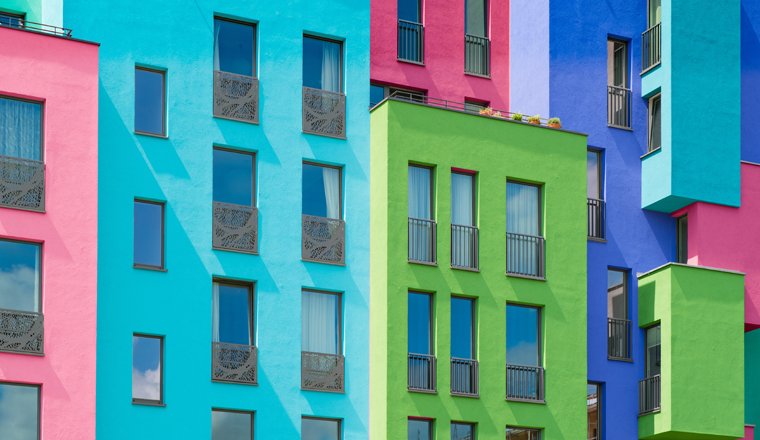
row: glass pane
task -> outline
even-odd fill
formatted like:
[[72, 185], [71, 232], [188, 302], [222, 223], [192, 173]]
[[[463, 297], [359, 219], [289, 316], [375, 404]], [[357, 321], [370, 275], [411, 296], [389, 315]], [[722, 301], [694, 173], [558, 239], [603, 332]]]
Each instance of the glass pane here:
[[478, 113], [486, 107], [486, 104], [479, 102], [471, 101], [467, 101], [466, 99], [465, 104], [465, 111], [474, 113]]
[[139, 399], [159, 401], [161, 398], [161, 339], [150, 337], [133, 336], [132, 384], [132, 395], [133, 399]]
[[303, 86], [337, 93], [341, 93], [341, 47], [340, 43], [312, 38], [304, 37], [303, 42]]
[[376, 85], [370, 84], [370, 108], [381, 102], [385, 98], [384, 91], [385, 90], [383, 86]]
[[42, 104], [4, 98], [0, 97], [0, 156], [7, 156], [35, 160], [41, 160], [41, 150]]
[[414, 293], [408, 293], [408, 352], [418, 354], [431, 354], [431, 295]]
[[457, 423], [451, 423], [451, 440], [474, 440], [473, 433], [473, 425], [469, 424]]
[[607, 294], [608, 316], [610, 318], [621, 319], [627, 319], [627, 291], [625, 282], [626, 274], [625, 272], [614, 270], [608, 270], [608, 286]]
[[303, 181], [302, 185], [302, 214], [335, 219], [340, 219], [341, 215], [341, 191], [340, 170], [336, 168], [327, 167], [304, 163], [302, 177]]
[[340, 295], [308, 291], [302, 291], [302, 351], [332, 354], [340, 354]]
[[33, 312], [39, 312], [40, 286], [40, 245], [0, 240], [0, 309], [6, 309]]
[[537, 186], [521, 184], [512, 182], [507, 182], [507, 208], [506, 212], [507, 216], [506, 228], [507, 232], [536, 236], [539, 235], [539, 189]]
[[340, 424], [338, 420], [320, 419], [314, 419], [302, 418], [301, 440], [338, 440], [340, 437]]
[[252, 325], [251, 318], [250, 289], [244, 286], [214, 283], [213, 311], [214, 315], [212, 341], [217, 342], [245, 345], [253, 345], [251, 338], [251, 329]]
[[432, 219], [431, 194], [431, 169], [413, 166], [408, 166], [408, 216], [413, 218], [426, 219]]
[[652, 27], [657, 24], [661, 22], [661, 0], [648, 0], [649, 4], [649, 27]]
[[0, 13], [0, 25], [10, 26], [17, 27], [21, 27], [23, 18], [10, 14]]
[[3, 439], [12, 440], [38, 440], [39, 436], [38, 426], [39, 422], [39, 388], [34, 386], [29, 386], [15, 385], [4, 383], [0, 383], [0, 431]]
[[540, 431], [526, 428], [506, 427], [506, 440], [540, 440]]
[[614, 72], [613, 85], [615, 86], [627, 88], [627, 55], [626, 44], [621, 42], [614, 42]]
[[212, 440], [252, 440], [252, 414], [248, 413], [243, 413], [224, 411], [212, 411]]
[[600, 153], [593, 151], [587, 151], [587, 198], [601, 199], [599, 178], [600, 174], [599, 169], [599, 161]]
[[596, 384], [587, 384], [587, 412], [588, 416], [587, 433], [587, 440], [598, 440], [599, 425], [600, 423], [599, 412], [600, 408], [601, 398], [599, 391], [600, 387]]
[[408, 419], [408, 440], [431, 440], [432, 429], [431, 428], [432, 422], [427, 420]]
[[537, 308], [511, 305], [507, 305], [506, 318], [506, 364], [530, 366], [540, 366], [540, 361], [538, 327], [539, 310]]
[[452, 297], [451, 300], [451, 356], [459, 358], [470, 359], [474, 358], [473, 353], [473, 307], [474, 301], [469, 299]]
[[646, 377], [652, 377], [660, 374], [661, 366], [661, 350], [660, 346], [661, 342], [660, 325], [646, 329]]
[[412, 22], [417, 23], [421, 23], [420, 12], [420, 0], [398, 0], [398, 19]]
[[688, 219], [686, 215], [685, 215], [677, 219], [677, 258], [679, 263], [688, 264]]
[[254, 76], [253, 65], [254, 67], [254, 26], [216, 19], [214, 21], [214, 70], [218, 70], [248, 76]]
[[214, 149], [213, 152], [213, 200], [217, 202], [227, 203], [246, 206], [253, 206], [253, 185], [254, 157], [250, 154]]
[[162, 215], [163, 205], [152, 203], [134, 201], [134, 263], [142, 265], [162, 267]]
[[650, 130], [649, 151], [653, 151], [661, 147], [661, 101], [660, 97], [650, 100]]
[[155, 134], [163, 135], [164, 131], [163, 117], [164, 113], [164, 74], [159, 72], [135, 69], [135, 130]]
[[473, 187], [474, 179], [472, 175], [452, 173], [451, 191], [452, 195], [451, 219], [452, 223], [467, 226], [474, 226], [474, 221], [473, 196], [474, 192]]
[[466, 0], [465, 13], [465, 33], [473, 36], [486, 37], [487, 35], [487, 0]]

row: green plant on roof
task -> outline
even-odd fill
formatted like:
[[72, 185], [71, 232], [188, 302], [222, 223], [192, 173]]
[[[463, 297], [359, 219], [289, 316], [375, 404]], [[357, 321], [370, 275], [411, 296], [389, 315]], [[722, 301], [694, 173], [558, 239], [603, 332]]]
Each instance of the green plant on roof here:
[[536, 114], [538, 115], [536, 115], [529, 117], [528, 118], [528, 122], [531, 123], [536, 124], [540, 124], [540, 115]]
[[520, 112], [512, 114], [511, 119], [515, 121], [522, 121], [523, 119], [523, 114]]
[[550, 125], [552, 124], [561, 125], [561, 122], [559, 118], [553, 117], [555, 118], [551, 118], [548, 120], [548, 124]]

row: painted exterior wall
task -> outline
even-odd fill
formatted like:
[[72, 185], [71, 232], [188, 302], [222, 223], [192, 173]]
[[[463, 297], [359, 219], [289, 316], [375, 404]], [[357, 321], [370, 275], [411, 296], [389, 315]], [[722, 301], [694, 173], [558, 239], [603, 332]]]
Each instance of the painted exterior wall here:
[[62, 18], [63, 0], [0, 0], [0, 11], [3, 11], [18, 14], [25, 14], [27, 21], [54, 26], [62, 27]]
[[[435, 417], [436, 437], [450, 438], [450, 421], [478, 422], [476, 436], [481, 439], [504, 439], [506, 425], [543, 428], [542, 438], [582, 438], [586, 429], [586, 407], [582, 397], [586, 381], [586, 241], [586, 220], [584, 203], [586, 138], [582, 135], [402, 102], [388, 100], [372, 110], [372, 186], [371, 409], [371, 438], [404, 438], [408, 417]], [[546, 369], [546, 405], [505, 401], [506, 302], [542, 305], [543, 365]], [[506, 276], [506, 182], [507, 178], [543, 184], [543, 233], [546, 238], [546, 282]], [[437, 360], [437, 395], [407, 391], [407, 291], [418, 290], [434, 293], [434, 337]], [[410, 161], [435, 166], [434, 218], [437, 222], [437, 266], [407, 263], [407, 225], [408, 205], [407, 168]], [[480, 383], [480, 399], [450, 396], [450, 297], [454, 294], [476, 298], [477, 346]], [[480, 273], [450, 269], [451, 167], [477, 171], [477, 207]], [[474, 146], [463, 151], [462, 145]]]
[[[82, 0], [67, 0], [64, 6], [65, 25], [76, 28], [79, 36], [102, 40], [100, 98], [101, 192], [99, 340], [100, 373], [109, 379], [98, 381], [98, 436], [108, 439], [130, 439], [142, 437], [191, 438], [211, 436], [211, 407], [255, 411], [256, 438], [300, 439], [302, 414], [342, 419], [344, 439], [366, 439], [368, 430], [369, 302], [369, 115], [367, 111], [369, 66], [369, 2], [322, 1], [235, 3], [205, 0], [192, 4], [155, 1], [94, 3]], [[257, 22], [258, 76], [260, 83], [260, 125], [212, 118], [213, 21], [214, 13]], [[256, 341], [258, 348], [258, 386], [211, 383], [212, 276], [254, 281], [256, 298]], [[256, 197], [259, 213], [259, 256], [212, 249], [212, 147], [217, 145], [257, 152]], [[301, 287], [343, 292], [343, 349], [346, 359], [345, 394], [301, 390]], [[302, 134], [302, 37], [305, 32], [342, 39], [347, 113], [347, 140]], [[343, 166], [343, 206], [346, 225], [346, 267], [301, 261], [302, 164], [303, 159]], [[131, 404], [131, 351], [133, 331], [165, 336], [164, 389], [166, 408]], [[142, 197], [166, 202], [166, 272], [133, 269], [133, 198]], [[134, 134], [134, 72], [136, 63], [166, 69], [168, 139]]]
[[509, 56], [510, 52], [510, 1], [489, 1], [489, 35], [491, 43], [491, 79], [464, 74], [465, 62], [465, 8], [463, 0], [422, 1], [422, 13], [424, 29], [424, 66], [398, 61], [397, 45], [398, 35], [397, 1], [372, 0], [371, 47], [371, 80], [378, 83], [424, 91], [431, 97], [463, 103], [465, 98], [488, 102], [493, 108], [507, 110], [509, 106], [510, 74]]
[[754, 330], [745, 333], [744, 341], [745, 345], [744, 349], [745, 363], [745, 423], [755, 425], [760, 421], [760, 377], [757, 373], [760, 368], [760, 330]]
[[0, 28], [0, 39], [3, 43], [0, 52], [0, 95], [9, 95], [43, 102], [43, 150], [45, 166], [45, 213], [0, 208], [0, 237], [42, 243], [41, 311], [44, 316], [44, 356], [0, 353], [0, 381], [41, 384], [41, 430], [43, 438], [95, 440], [95, 408], [97, 301], [98, 159], [98, 45], [8, 28]]
[[760, 163], [760, 148], [756, 142], [760, 137], [760, 127], [753, 121], [760, 110], [760, 3], [750, 0], [742, 0], [741, 5], [741, 144], [741, 159], [748, 162]]

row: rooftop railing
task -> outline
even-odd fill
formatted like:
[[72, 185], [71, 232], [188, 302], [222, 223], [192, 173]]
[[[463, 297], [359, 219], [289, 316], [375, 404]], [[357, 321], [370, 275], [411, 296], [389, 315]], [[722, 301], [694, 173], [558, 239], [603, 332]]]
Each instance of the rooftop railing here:
[[486, 76], [490, 76], [490, 40], [486, 37], [475, 36], [466, 34], [465, 37], [465, 72], [471, 74]]
[[630, 360], [630, 334], [631, 320], [623, 319], [608, 318], [608, 358], [622, 360]]
[[544, 402], [544, 371], [543, 367], [506, 364], [506, 399], [509, 400], [535, 402]]
[[474, 226], [452, 224], [451, 239], [451, 266], [463, 269], [478, 270], [478, 228]]
[[408, 390], [413, 391], [436, 393], [436, 357], [432, 355], [408, 353]]
[[345, 377], [344, 357], [339, 355], [302, 351], [301, 388], [311, 390], [335, 392], [344, 392]]
[[45, 185], [45, 166], [43, 162], [34, 160], [5, 156], [0, 156], [0, 207], [7, 207], [37, 211], [44, 211], [45, 207], [44, 201]]
[[257, 78], [220, 71], [214, 71], [213, 104], [213, 115], [217, 117], [236, 120], [246, 122], [259, 123], [259, 83]]
[[421, 64], [424, 63], [424, 26], [420, 23], [398, 19], [398, 46], [397, 59]]
[[302, 215], [302, 259], [316, 262], [345, 265], [345, 223], [343, 220], [319, 217], [306, 215]]
[[408, 217], [408, 261], [413, 262], [427, 264], [436, 264], [436, 224], [435, 220], [423, 219]]
[[515, 275], [541, 279], [545, 279], [545, 237], [523, 234], [519, 234], [507, 232], [507, 244], [506, 273], [509, 275]]
[[588, 230], [588, 237], [593, 239], [604, 240], [606, 239], [606, 205], [604, 200], [591, 198], [587, 198]]
[[258, 253], [258, 233], [257, 229], [258, 225], [258, 211], [255, 207], [223, 203], [219, 202], [213, 202], [213, 238], [212, 243], [214, 248], [233, 251], [252, 253]]
[[44, 317], [42, 313], [30, 312], [5, 309], [0, 309], [0, 351], [27, 354], [42, 355], [44, 352]]
[[344, 139], [346, 138], [346, 98], [344, 94], [306, 87], [303, 87], [302, 114], [302, 132]]
[[257, 384], [257, 347], [253, 346], [216, 342], [212, 342], [212, 380], [216, 381], [241, 383], [248, 384]]
[[661, 409], [661, 375], [655, 375], [655, 376], [644, 379], [639, 382], [639, 414], [641, 415], [656, 412]]
[[642, 73], [647, 71], [661, 63], [661, 23], [658, 23], [642, 33]]
[[608, 85], [608, 125], [614, 127], [631, 129], [631, 90], [627, 88]]
[[457, 395], [475, 397], [479, 395], [479, 374], [478, 361], [473, 359], [466, 359], [451, 357], [451, 395]]
[[44, 24], [28, 21], [24, 19], [15, 17], [11, 20], [5, 21], [0, 21], [0, 27], [5, 27], [29, 30], [54, 35], [71, 38], [72, 30], [70, 29]]

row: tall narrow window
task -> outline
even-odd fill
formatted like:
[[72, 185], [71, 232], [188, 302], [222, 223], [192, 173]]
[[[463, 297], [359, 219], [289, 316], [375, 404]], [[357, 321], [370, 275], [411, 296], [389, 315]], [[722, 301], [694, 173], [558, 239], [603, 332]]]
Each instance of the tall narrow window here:
[[433, 181], [433, 172], [432, 168], [414, 165], [408, 165], [408, 232], [409, 246], [408, 257], [409, 261], [427, 263], [435, 263], [436, 259], [436, 226], [433, 217], [433, 199], [432, 195]]
[[655, 412], [660, 410], [661, 394], [661, 329], [659, 324], [646, 329], [646, 347], [645, 358], [646, 378], [639, 382], [639, 414], [645, 414]]
[[452, 422], [451, 425], [451, 440], [475, 440], [474, 432], [475, 434], [475, 425], [470, 423]]
[[615, 359], [630, 360], [630, 321], [628, 318], [628, 297], [627, 272], [618, 270], [608, 269], [607, 307], [608, 311], [608, 358]]
[[647, 29], [642, 35], [642, 70], [645, 71], [657, 65], [661, 62], [661, 14], [662, 10], [661, 5], [661, 0], [648, 0], [648, 24]]
[[435, 391], [435, 357], [433, 353], [433, 310], [432, 295], [424, 293], [408, 292], [408, 386], [409, 390], [426, 391]]
[[250, 412], [216, 409], [212, 409], [212, 431], [211, 440], [253, 440], [254, 426], [254, 414]]
[[587, 197], [590, 199], [602, 199], [601, 189], [601, 152], [596, 150], [587, 150]]
[[331, 264], [345, 264], [345, 222], [341, 220], [342, 216], [342, 196], [341, 169], [337, 167], [308, 163], [304, 163], [302, 177], [302, 260], [313, 261]]
[[488, 0], [465, 0], [465, 72], [478, 75], [488, 76], [490, 73], [490, 42], [488, 38]]
[[541, 235], [541, 216], [540, 205], [541, 195], [540, 186], [509, 181], [507, 185], [506, 223], [507, 241], [507, 273], [511, 275], [519, 275], [537, 278], [544, 278], [544, 239]]
[[342, 52], [341, 43], [336, 41], [322, 39], [315, 37], [304, 36], [303, 41], [303, 86], [320, 90], [338, 93], [342, 93]]
[[346, 98], [343, 92], [343, 79], [342, 46], [341, 42], [303, 35], [303, 79], [302, 102], [302, 132], [346, 139]]
[[478, 269], [478, 230], [475, 224], [475, 174], [460, 172], [452, 172], [451, 179], [451, 216], [452, 230], [451, 243], [452, 267]]
[[24, 26], [25, 15], [21, 14], [14, 14], [6, 12], [0, 12], [0, 26], [20, 27]]
[[649, 106], [648, 110], [649, 114], [649, 125], [648, 148], [648, 152], [651, 152], [661, 148], [661, 96], [659, 94], [649, 99]]
[[387, 87], [382, 85], [371, 83], [370, 86], [370, 108], [375, 106], [388, 96], [386, 92]]
[[677, 218], [677, 263], [688, 264], [688, 218], [686, 214], [682, 216]]
[[135, 132], [165, 136], [165, 72], [147, 68], [137, 67], [135, 70]]
[[244, 252], [257, 253], [258, 249], [258, 212], [255, 206], [255, 154], [219, 148], [213, 148], [213, 209], [214, 213], [213, 222], [213, 248]]
[[506, 440], [541, 440], [541, 431], [536, 429], [514, 427], [506, 426]]
[[0, 433], [3, 433], [3, 438], [10, 440], [40, 440], [40, 386], [0, 382], [0, 425]]
[[41, 103], [5, 97], [0, 96], [0, 171], [0, 207], [4, 206], [39, 211], [44, 211], [45, 169], [43, 161], [42, 134], [43, 107]]
[[160, 269], [164, 268], [164, 203], [135, 200], [134, 205], [134, 266], [139, 268]]
[[478, 396], [479, 392], [478, 375], [478, 364], [475, 351], [475, 300], [471, 299], [451, 296], [451, 394], [458, 395]]
[[344, 359], [342, 355], [341, 338], [341, 295], [337, 293], [302, 290], [302, 297], [302, 388], [321, 391], [344, 392]]
[[433, 440], [433, 420], [427, 419], [408, 418], [408, 431], [407, 440]]
[[256, 38], [255, 25], [248, 23], [222, 18], [214, 17], [214, 56], [213, 60], [214, 80], [214, 116], [224, 118], [259, 123], [258, 101], [259, 97], [256, 67]]
[[341, 440], [341, 424], [340, 420], [308, 417], [302, 417], [301, 438], [303, 440]]
[[513, 304], [507, 304], [506, 313], [506, 353], [507, 375], [507, 400], [538, 401], [544, 401], [543, 379], [544, 375], [541, 365], [540, 326], [540, 308]]
[[587, 202], [588, 224], [588, 237], [592, 239], [603, 240], [606, 238], [606, 205], [602, 195], [602, 169], [601, 164], [602, 152], [595, 150], [587, 150]]
[[132, 373], [132, 399], [133, 403], [153, 404], [163, 404], [163, 337], [133, 334]]
[[398, 20], [398, 50], [397, 55], [399, 60], [408, 61], [419, 63], [423, 63], [423, 40], [422, 9], [422, 4], [421, 0], [398, 0], [397, 6]]
[[660, 325], [658, 325], [651, 327], [646, 330], [646, 376], [649, 377], [660, 375], [661, 369], [661, 338]]
[[225, 381], [253, 384], [257, 383], [257, 354], [255, 343], [254, 307], [255, 303], [252, 284], [248, 284], [223, 281], [215, 281], [213, 285], [212, 298], [212, 380]]
[[601, 392], [600, 394], [601, 387], [599, 384], [591, 383], [587, 383], [587, 440], [600, 440], [601, 424]]
[[629, 85], [628, 50], [628, 43], [626, 42], [614, 39], [609, 39], [607, 45], [608, 100], [608, 125], [616, 127], [631, 128], [630, 106], [631, 104], [631, 91]]
[[661, 23], [661, 11], [662, 9], [661, 4], [661, 0], [648, 0], [648, 27], [656, 26], [654, 25]]

